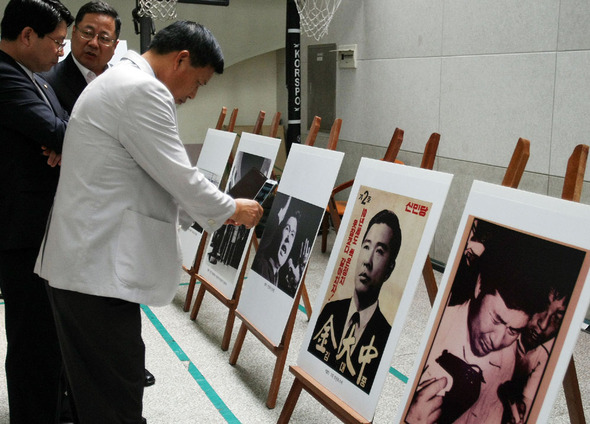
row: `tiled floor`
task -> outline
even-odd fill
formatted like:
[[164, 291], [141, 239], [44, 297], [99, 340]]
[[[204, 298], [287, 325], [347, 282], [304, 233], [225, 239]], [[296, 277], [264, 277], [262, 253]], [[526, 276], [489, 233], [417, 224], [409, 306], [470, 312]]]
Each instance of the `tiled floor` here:
[[[156, 376], [156, 385], [146, 388], [144, 399], [144, 414], [149, 424], [232, 423], [273, 423], [277, 421], [293, 379], [286, 366], [275, 409], [268, 409], [265, 404], [274, 365], [275, 357], [251, 334], [247, 334], [237, 365], [231, 366], [228, 361], [240, 323], [238, 319], [235, 324], [229, 351], [223, 352], [220, 347], [228, 309], [207, 293], [196, 321], [191, 321], [182, 308], [187, 288], [185, 279], [181, 283], [174, 301], [166, 307], [144, 308], [143, 335], [147, 351], [147, 368]], [[391, 365], [396, 370], [388, 375], [375, 415], [374, 423], [393, 423], [405, 385], [394, 373], [402, 378], [410, 373], [430, 311], [430, 307], [424, 284], [420, 283]], [[291, 419], [292, 423], [330, 423], [339, 421], [303, 390]], [[590, 335], [581, 332], [576, 348], [575, 357], [583, 400], [586, 406], [586, 418], [590, 417], [590, 359], [587, 354], [590, 350]], [[314, 248], [306, 282], [313, 305], [330, 252], [321, 254], [319, 237]], [[287, 363], [294, 365], [307, 323], [306, 315], [302, 312], [297, 317]], [[553, 408], [550, 423], [570, 423], [562, 390]], [[4, 374], [0, 372], [0, 423], [8, 423], [8, 414]], [[0, 346], [0, 359], [5, 357], [5, 343], [3, 337]], [[4, 314], [0, 312], [0, 324], [2, 329]]]

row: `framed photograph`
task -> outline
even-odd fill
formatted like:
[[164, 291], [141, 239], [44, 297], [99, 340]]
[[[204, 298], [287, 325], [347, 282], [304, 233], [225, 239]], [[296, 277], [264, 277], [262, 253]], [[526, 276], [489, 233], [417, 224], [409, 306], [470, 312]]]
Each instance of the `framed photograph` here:
[[[231, 299], [233, 295], [239, 276], [239, 272], [244, 262], [253, 230], [242, 226], [225, 225], [209, 236], [208, 244], [200, 268], [200, 274], [221, 291], [227, 298]], [[226, 192], [231, 192], [234, 186], [255, 168], [257, 174], [263, 176], [258, 189], [262, 186], [265, 179], [270, 177], [271, 172], [280, 143], [279, 139], [248, 133], [242, 134], [227, 183]]]
[[[198, 157], [194, 159], [189, 156], [191, 163], [196, 164], [200, 171], [210, 182], [219, 187], [227, 162], [235, 141], [236, 134], [229, 132], [209, 128]], [[183, 265], [190, 269], [193, 263], [199, 244], [201, 241], [203, 230], [196, 222], [194, 225], [186, 230], [179, 229], [178, 231], [183, 261]]]
[[365, 418], [371, 422], [384, 381], [388, 374], [392, 356], [424, 265], [452, 178], [448, 174], [363, 158], [353, 184], [339, 232], [337, 236], [298, 359], [298, 365], [328, 390], [332, 392]]
[[305, 272], [322, 220], [333, 187], [343, 158], [343, 153], [335, 151], [296, 144], [292, 146], [276, 195], [273, 201], [259, 246], [248, 274], [248, 283], [242, 290], [238, 310], [277, 346], [280, 344], [298, 290]]
[[498, 186], [475, 182], [468, 200], [429, 324], [429, 329], [413, 378], [409, 382], [400, 422], [419, 423], [429, 420], [444, 423], [534, 423], [546, 421], [556, 390], [561, 384], [588, 302], [588, 294], [583, 291], [588, 276], [590, 239], [590, 210], [588, 206]]

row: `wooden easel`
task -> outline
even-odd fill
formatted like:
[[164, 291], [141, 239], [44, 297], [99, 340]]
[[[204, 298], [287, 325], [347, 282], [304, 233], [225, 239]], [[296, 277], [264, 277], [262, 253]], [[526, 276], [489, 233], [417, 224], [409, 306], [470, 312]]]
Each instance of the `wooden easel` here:
[[275, 407], [283, 371], [287, 356], [302, 290], [303, 286], [301, 283], [295, 297], [290, 315], [281, 340], [280, 345], [275, 345], [245, 317], [237, 310], [235, 314], [242, 322], [230, 356], [229, 363], [235, 365], [242, 347], [247, 331], [249, 331], [261, 341], [277, 358], [275, 364], [266, 403], [267, 407], [272, 410]]
[[[346, 203], [345, 201], [337, 201], [335, 196], [340, 192], [351, 187], [354, 183], [354, 179], [352, 179], [334, 187], [328, 203], [322, 224], [322, 239], [321, 252], [324, 253], [327, 249], [327, 237], [329, 232], [330, 220], [337, 233], [341, 222], [341, 215], [343, 215], [345, 209]], [[381, 160], [388, 162], [395, 162], [403, 141], [404, 132], [401, 128], [396, 128], [389, 143], [388, 147], [384, 156]]]
[[233, 132], [235, 128], [235, 124], [237, 119], [238, 109], [239, 108], [234, 108], [232, 111], [226, 131], [231, 132]]
[[[578, 202], [580, 201], [588, 155], [589, 150], [589, 146], [580, 144], [576, 146], [568, 161], [562, 193], [562, 199]], [[571, 423], [576, 424], [586, 423], [576, 369], [573, 354], [562, 382]]]
[[[277, 358], [275, 364], [266, 404], [271, 409], [275, 407], [278, 393], [287, 356], [299, 303], [302, 296], [306, 308], [306, 312], [309, 320], [311, 313], [311, 306], [305, 284], [305, 276], [304, 274], [294, 299], [293, 305], [279, 345], [275, 345], [245, 317], [237, 310], [236, 315], [242, 322], [229, 360], [230, 364], [235, 365], [248, 330], [254, 334]], [[342, 120], [338, 118], [333, 123], [330, 134], [328, 144], [328, 150], [335, 150], [336, 148], [342, 123]], [[316, 116], [313, 121], [310, 131], [310, 135], [306, 141], [305, 145], [313, 145], [318, 131], [321, 119]]]
[[365, 424], [370, 423], [340, 399], [326, 389], [318, 382], [298, 366], [290, 366], [289, 370], [295, 377], [294, 381], [282, 410], [277, 422], [277, 424], [288, 424], [302, 389], [306, 389], [308, 393], [329, 410], [339, 419], [344, 423], [357, 424]]
[[[321, 121], [321, 117], [317, 116], [314, 116], [308, 135], [304, 144], [309, 146], [313, 146], [317, 137], [320, 127]], [[309, 295], [305, 283], [305, 278], [303, 278], [300, 285], [301, 287], [301, 295], [308, 320], [311, 318], [312, 310], [311, 303], [309, 299]]]
[[228, 350], [236, 314], [236, 309], [239, 302], [240, 295], [247, 266], [252, 242], [252, 238], [247, 248], [246, 256], [239, 275], [233, 296], [230, 298], [227, 297], [207, 280], [199, 274], [194, 275], [195, 280], [200, 282], [199, 290], [196, 297], [190, 316], [190, 320], [195, 320], [198, 314], [205, 292], [209, 292], [225, 306], [229, 309], [221, 345], [223, 352]]
[[[289, 366], [289, 370], [293, 374], [295, 378], [277, 423], [284, 424], [288, 423], [292, 414], [301, 392], [304, 389], [321, 404], [343, 422], [356, 424], [369, 422], [340, 399], [305, 372], [298, 366]], [[421, 167], [425, 169], [432, 169], [436, 155], [440, 138], [440, 134], [434, 132], [430, 137], [426, 145], [422, 160]], [[401, 142], [404, 138], [400, 138], [396, 143], [390, 143], [386, 156], [389, 162], [394, 162], [401, 146]], [[430, 279], [427, 280], [425, 274], [425, 281], [431, 281], [436, 289], [436, 284], [433, 269], [428, 257], [424, 267], [423, 274], [429, 273]]]
[[[207, 233], [203, 232], [195, 257], [193, 264], [190, 269], [183, 266], [183, 270], [191, 276], [183, 308], [184, 312], [189, 311], [194, 291], [203, 254], [207, 244]], [[226, 131], [233, 132], [234, 130], [238, 112], [238, 108], [234, 108], [230, 116], [229, 123]], [[260, 111], [254, 126], [254, 131], [260, 131], [256, 134], [259, 134], [261, 130], [265, 115], [265, 111]], [[227, 111], [226, 107], [223, 106], [215, 129], [221, 130]], [[273, 125], [271, 131], [273, 127], [275, 136], [278, 128], [278, 122], [280, 118], [280, 112], [277, 112], [278, 116], [275, 115], [276, 125], [273, 120]], [[229, 169], [233, 163], [233, 154], [231, 151], [230, 153], [225, 173], [229, 173]], [[253, 237], [256, 243], [257, 248], [257, 242], [256, 237]]]
[[[190, 320], [195, 320], [198, 314], [205, 292], [209, 292], [228, 308], [228, 315], [222, 340], [221, 349], [225, 351], [228, 350], [235, 317], [235, 311], [237, 307], [248, 262], [250, 251], [253, 244], [257, 247], [257, 240], [254, 233], [247, 247], [247, 253], [241, 268], [233, 295], [229, 298], [198, 273], [202, 259], [208, 240], [207, 233], [203, 232], [193, 265], [190, 270], [183, 267], [184, 270], [191, 275], [183, 309], [185, 312], [189, 310], [197, 281], [200, 283], [199, 290], [190, 315]], [[265, 116], [265, 112], [261, 110], [258, 115], [257, 120], [254, 126], [253, 133], [260, 134], [262, 130], [262, 126]], [[275, 136], [278, 129], [278, 123], [280, 119], [280, 112], [276, 113], [271, 129]], [[234, 109], [230, 118], [230, 124], [233, 130], [238, 109]], [[228, 162], [231, 166], [233, 162], [233, 156], [230, 152], [230, 158]], [[223, 121], [221, 115], [217, 123], [222, 125]], [[224, 114], [224, 107], [221, 114]]]
[[[589, 149], [589, 145], [577, 145], [568, 161], [562, 194], [562, 199], [580, 202]], [[571, 424], [582, 424], [586, 423], [574, 359], [572, 355], [563, 382], [563, 386]], [[515, 149], [501, 185], [513, 188], [517, 188], [523, 175], [526, 164], [530, 155], [530, 141], [520, 137]], [[424, 276], [431, 304], [433, 304], [437, 292], [436, 282], [428, 282], [425, 274]]]
[[225, 119], [225, 117], [227, 113], [227, 108], [223, 106], [215, 128], [215, 129], [220, 130], [222, 129], [223, 123]]
[[[501, 185], [506, 187], [517, 188], [519, 184], [530, 155], [530, 141], [523, 138], [519, 138], [504, 177]], [[423, 276], [431, 305], [434, 303], [438, 290], [430, 258], [427, 258], [423, 271]], [[423, 160], [423, 165], [426, 155], [426, 151]]]
[[[342, 119], [336, 118], [332, 126], [329, 137], [327, 148], [329, 150], [336, 150], [342, 123]], [[306, 140], [305, 145], [313, 146], [320, 128], [321, 118], [317, 116], [315, 116], [310, 128], [310, 132]], [[305, 283], [305, 277], [301, 281], [302, 292], [302, 296], [306, 313], [308, 320], [311, 319], [312, 309]], [[322, 253], [324, 250], [324, 240], [322, 240]]]
[[[190, 269], [183, 265], [182, 268], [185, 272], [191, 276], [188, 287], [187, 294], [185, 298], [185, 302], [183, 308], [184, 312], [187, 312], [190, 308], [190, 304], [191, 304], [198, 273], [204, 250], [206, 245], [207, 237], [207, 233], [203, 231], [193, 263]], [[215, 129], [222, 130], [224, 121], [227, 113], [227, 107], [222, 107]], [[232, 112], [227, 131], [232, 132], [236, 121], [238, 110], [236, 107]]]

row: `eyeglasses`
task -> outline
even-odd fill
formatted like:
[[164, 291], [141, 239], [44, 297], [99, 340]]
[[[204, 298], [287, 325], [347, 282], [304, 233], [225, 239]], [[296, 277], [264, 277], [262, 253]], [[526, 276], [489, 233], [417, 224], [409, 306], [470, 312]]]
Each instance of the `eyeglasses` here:
[[105, 47], [109, 47], [114, 44], [116, 40], [104, 35], [95, 34], [93, 30], [83, 30], [77, 27], [75, 28], [79, 34], [80, 38], [89, 41], [93, 40], [96, 36], [98, 38], [98, 42]]
[[62, 52], [66, 44], [66, 42], [61, 42], [57, 40], [49, 38], [56, 44], [57, 48], [58, 53], [59, 52]]

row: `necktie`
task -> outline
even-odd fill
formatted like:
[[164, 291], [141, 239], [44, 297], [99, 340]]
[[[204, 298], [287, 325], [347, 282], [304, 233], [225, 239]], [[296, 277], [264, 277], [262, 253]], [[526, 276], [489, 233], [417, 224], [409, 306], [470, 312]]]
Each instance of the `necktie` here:
[[[359, 325], [360, 321], [360, 315], [358, 311], [351, 316], [351, 317], [349, 321], [349, 326], [346, 338], [347, 339], [354, 337]], [[355, 338], [355, 345], [357, 340]]]

